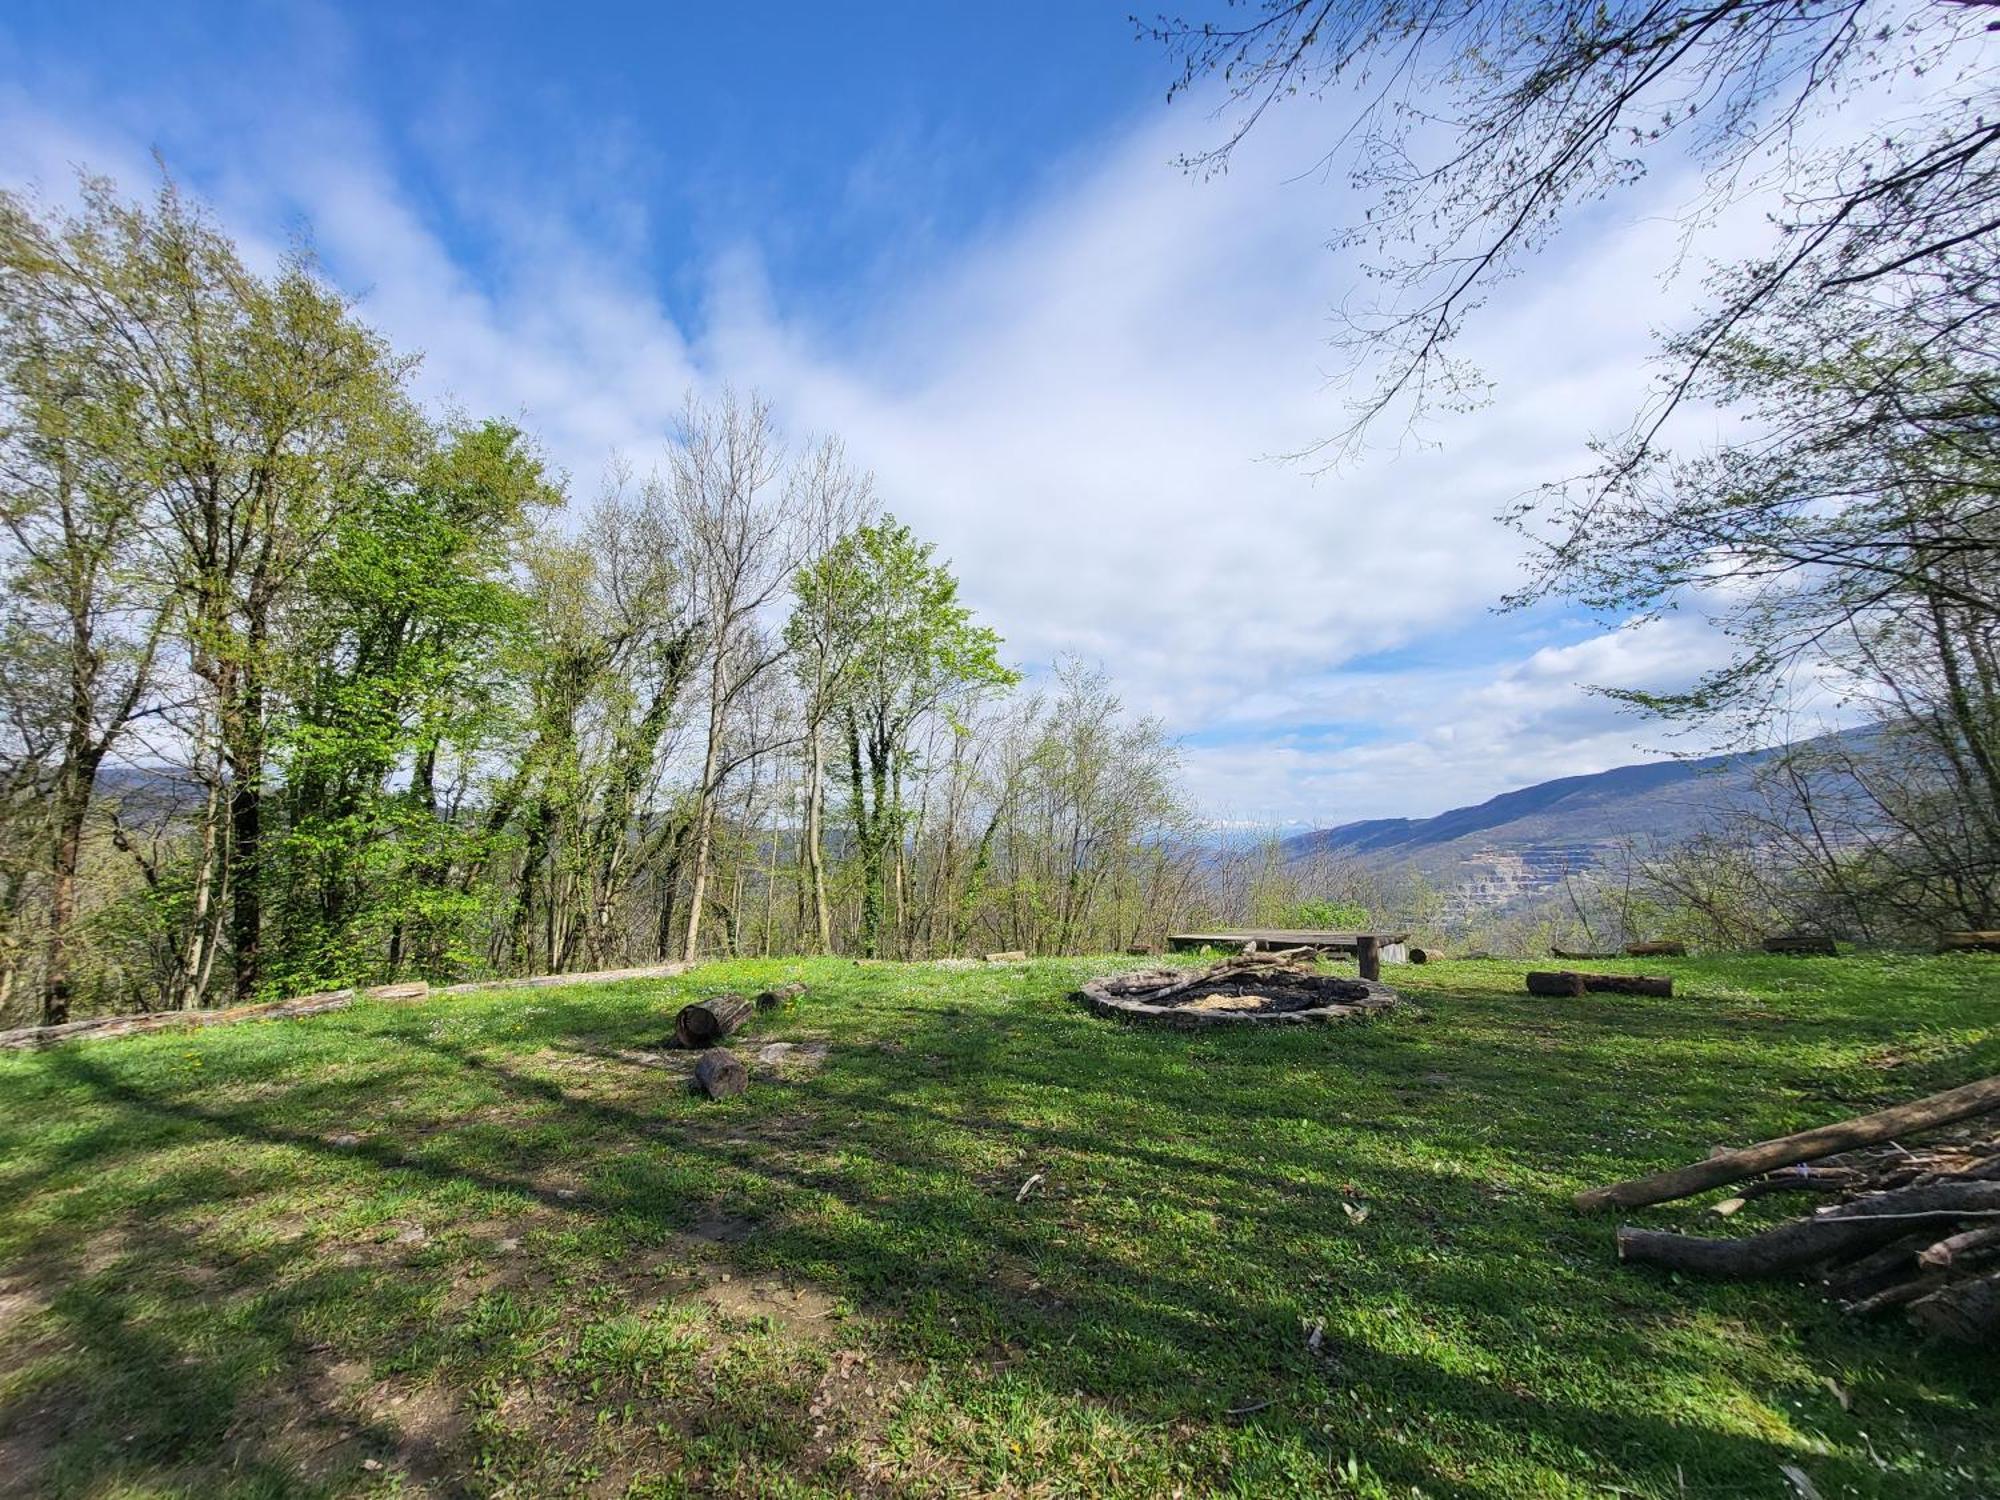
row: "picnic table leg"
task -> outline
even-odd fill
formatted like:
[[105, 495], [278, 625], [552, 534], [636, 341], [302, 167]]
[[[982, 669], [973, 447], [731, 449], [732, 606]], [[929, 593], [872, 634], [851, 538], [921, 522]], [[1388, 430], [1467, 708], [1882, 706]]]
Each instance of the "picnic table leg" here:
[[1378, 938], [1362, 934], [1356, 940], [1356, 953], [1360, 977], [1365, 980], [1376, 981], [1380, 979], [1380, 960]]

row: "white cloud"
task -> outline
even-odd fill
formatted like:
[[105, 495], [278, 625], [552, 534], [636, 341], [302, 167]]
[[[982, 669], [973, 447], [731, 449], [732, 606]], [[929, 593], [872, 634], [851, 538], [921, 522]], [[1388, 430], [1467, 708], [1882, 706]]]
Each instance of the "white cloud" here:
[[[425, 352], [424, 387], [475, 412], [525, 416], [586, 494], [614, 451], [647, 465], [690, 385], [727, 381], [764, 389], [796, 431], [839, 431], [893, 508], [954, 559], [969, 597], [1032, 667], [1070, 650], [1104, 663], [1132, 705], [1189, 734], [1225, 726], [1266, 736], [1189, 753], [1195, 792], [1218, 815], [1326, 819], [1434, 811], [1526, 782], [1632, 760], [1640, 728], [1578, 684], [1656, 681], [1716, 653], [1704, 627], [1686, 620], [1536, 652], [1508, 667], [1343, 671], [1342, 664], [1441, 632], [1478, 630], [1493, 599], [1517, 582], [1522, 543], [1490, 518], [1523, 490], [1581, 464], [1584, 438], [1627, 417], [1643, 393], [1651, 329], [1669, 318], [1657, 289], [1672, 237], [1637, 217], [1559, 247], [1478, 326], [1473, 350], [1497, 381], [1497, 403], [1436, 430], [1442, 447], [1409, 446], [1323, 479], [1267, 457], [1304, 448], [1340, 421], [1338, 395], [1323, 388], [1325, 313], [1356, 273], [1323, 246], [1339, 205], [1295, 174], [1318, 155], [1309, 111], [1274, 114], [1219, 181], [1192, 181], [1169, 163], [1214, 125], [1185, 107], [1074, 163], [1030, 210], [832, 330], [764, 285], [753, 232], [708, 268], [708, 316], [698, 330], [678, 326], [633, 249], [639, 228], [601, 246], [563, 216], [561, 193], [490, 216], [479, 269], [460, 264], [415, 192], [399, 180], [380, 123], [355, 115], [332, 91], [307, 132], [246, 129], [257, 108], [208, 142], [200, 177], [232, 229], [268, 252], [302, 212], [336, 275], [366, 295], [365, 313], [401, 345]], [[0, 175], [59, 183], [71, 162], [87, 161], [144, 182], [143, 102], [113, 110], [18, 89], [0, 98]], [[1339, 749], [1298, 731], [1334, 721], [1371, 726], [1374, 739]], [[453, 201], [477, 202], [476, 184], [457, 181]], [[474, 159], [462, 141], [444, 161]]]

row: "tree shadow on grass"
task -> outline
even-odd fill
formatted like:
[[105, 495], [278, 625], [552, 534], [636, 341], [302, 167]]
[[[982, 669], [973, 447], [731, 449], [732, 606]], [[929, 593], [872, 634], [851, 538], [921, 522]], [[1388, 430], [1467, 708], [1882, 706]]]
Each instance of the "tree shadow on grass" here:
[[[1547, 1189], [1499, 1196], [1469, 1175], [1419, 1170], [1380, 1148], [1421, 1132], [1467, 1148], [1485, 1144], [1480, 1130], [1392, 1100], [1298, 1099], [1286, 1106], [1317, 1118], [1310, 1140], [1273, 1134], [1263, 1071], [1381, 1069], [1408, 1082], [1436, 1051], [1392, 1030], [1333, 1038], [1333, 1059], [1299, 1042], [1246, 1039], [1243, 1049], [1185, 1042], [1037, 1011], [1045, 1045], [1025, 1055], [1015, 1015], [974, 1011], [899, 1021], [898, 1051], [843, 1046], [820, 1075], [709, 1113], [665, 1099], [664, 1113], [579, 1094], [476, 1050], [418, 1033], [395, 1039], [526, 1104], [580, 1155], [537, 1136], [502, 1140], [497, 1166], [447, 1132], [414, 1152], [378, 1138], [343, 1147], [283, 1119], [354, 1106], [368, 1080], [305, 1088], [265, 1105], [205, 1105], [143, 1089], [78, 1050], [51, 1064], [121, 1112], [199, 1135], [299, 1148], [330, 1165], [529, 1199], [559, 1212], [586, 1264], [614, 1280], [631, 1245], [660, 1242], [718, 1206], [758, 1224], [755, 1234], [715, 1250], [745, 1270], [781, 1269], [861, 1305], [905, 1357], [934, 1359], [959, 1403], [975, 1407], [997, 1391], [1046, 1412], [1072, 1411], [1078, 1391], [1130, 1427], [1205, 1433], [1240, 1466], [1271, 1460], [1225, 1417], [1230, 1406], [1269, 1400], [1252, 1418], [1259, 1439], [1334, 1467], [1357, 1452], [1379, 1479], [1439, 1494], [1495, 1496], [1585, 1478], [1671, 1493], [1684, 1479], [1756, 1487], [1801, 1448], [1680, 1402], [1674, 1388], [1715, 1381], [1714, 1348], [1689, 1351], [1674, 1325], [1682, 1316], [1799, 1314], [1801, 1299], [1780, 1289], [1678, 1292], [1602, 1269], [1609, 1230], [1571, 1220]], [[200, 1323], [170, 1338], [98, 1295], [55, 1313], [97, 1369], [194, 1370], [203, 1409], [240, 1410], [246, 1387], [232, 1364], [185, 1364]], [[1490, 1046], [1458, 1069], [1532, 1098], [1542, 1053]], [[162, 1466], [228, 1455], [283, 1466], [238, 1427], [208, 1421]], [[117, 1473], [115, 1435], [106, 1426], [69, 1445]], [[1014, 1202], [1016, 1169], [1046, 1169], [1059, 1195]], [[1814, 1460], [1816, 1472], [1866, 1489], [1879, 1478], [1844, 1458]], [[1727, 1378], [1748, 1386], [1788, 1377], [1748, 1356]], [[581, 1198], [547, 1186], [556, 1167], [590, 1174]], [[294, 1307], [345, 1294], [308, 1280]], [[793, 1127], [782, 1150], [758, 1132], [783, 1116]], [[1374, 1227], [1349, 1220], [1355, 1195], [1365, 1197]], [[1881, 1400], [1913, 1382], [1887, 1377]], [[1203, 1471], [1216, 1484], [1243, 1469]], [[282, 1278], [279, 1260], [252, 1275]]]

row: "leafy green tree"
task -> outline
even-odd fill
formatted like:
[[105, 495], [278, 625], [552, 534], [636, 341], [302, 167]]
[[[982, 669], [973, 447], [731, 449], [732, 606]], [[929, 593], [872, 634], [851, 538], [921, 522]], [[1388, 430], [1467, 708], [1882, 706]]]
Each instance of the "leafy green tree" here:
[[989, 628], [973, 624], [970, 610], [958, 601], [958, 583], [945, 565], [932, 561], [933, 545], [918, 542], [911, 530], [885, 515], [881, 522], [859, 528], [798, 575], [794, 585], [802, 619], [842, 622], [839, 656], [848, 663], [843, 694], [835, 713], [845, 739], [849, 808], [861, 878], [860, 942], [868, 955], [878, 955], [884, 939], [887, 882], [907, 831], [904, 781], [914, 768], [913, 738], [919, 722], [985, 690], [1013, 685], [1020, 677], [999, 660], [1000, 637]]
[[274, 631], [299, 578], [351, 513], [414, 462], [425, 428], [404, 390], [412, 361], [396, 357], [302, 253], [265, 278], [247, 270], [228, 237], [168, 182], [147, 206], [122, 200], [108, 181], [85, 179], [77, 213], [35, 213], [12, 197], [3, 202], [6, 277], [19, 297], [85, 310], [96, 351], [88, 386], [117, 413], [117, 472], [143, 477], [158, 580], [171, 606], [190, 674], [205, 690], [204, 724], [189, 730], [190, 741], [215, 746], [223, 826], [205, 828], [196, 931], [219, 891], [227, 890], [233, 986], [242, 999], [261, 987], [265, 889], [264, 809], [269, 771]]
[[[79, 872], [99, 771], [138, 719], [152, 711], [155, 669], [172, 612], [169, 601], [149, 586], [152, 473], [135, 413], [145, 405], [119, 344], [120, 328], [61, 272], [62, 257], [88, 258], [97, 252], [87, 227], [38, 218], [21, 201], [0, 193], [0, 534], [6, 541], [4, 627], [11, 675], [38, 679], [39, 708], [21, 680], [9, 720], [23, 737], [16, 752], [27, 752], [40, 720], [41, 746], [19, 759], [10, 781], [39, 816], [16, 824], [21, 835], [38, 821], [48, 895], [41, 981], [41, 1019], [51, 1025], [70, 1018]], [[102, 259], [107, 274], [123, 271], [115, 255]]]
[[524, 614], [509, 568], [535, 514], [561, 501], [518, 430], [498, 422], [447, 433], [409, 482], [382, 486], [340, 518], [282, 619], [275, 682], [285, 703], [273, 731], [273, 758], [282, 769], [279, 903], [283, 918], [272, 956], [272, 978], [289, 990], [393, 976], [409, 962], [434, 975], [465, 966], [465, 928], [476, 903], [454, 880], [478, 826], [454, 815], [450, 768], [469, 769], [496, 742], [505, 708], [501, 662]]

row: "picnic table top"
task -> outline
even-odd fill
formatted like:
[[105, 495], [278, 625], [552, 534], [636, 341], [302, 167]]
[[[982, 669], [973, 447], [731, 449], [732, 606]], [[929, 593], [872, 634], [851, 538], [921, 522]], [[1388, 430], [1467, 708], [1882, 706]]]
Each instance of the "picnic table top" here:
[[1169, 935], [1169, 943], [1239, 944], [1247, 942], [1285, 944], [1297, 946], [1351, 946], [1364, 936], [1385, 944], [1405, 942], [1410, 935], [1408, 931], [1352, 931], [1261, 929], [1235, 929], [1226, 931], [1173, 933]]

